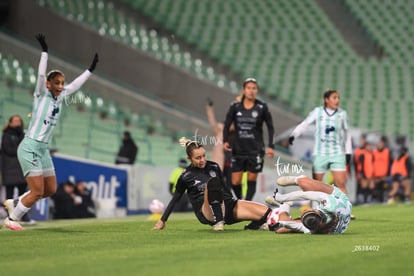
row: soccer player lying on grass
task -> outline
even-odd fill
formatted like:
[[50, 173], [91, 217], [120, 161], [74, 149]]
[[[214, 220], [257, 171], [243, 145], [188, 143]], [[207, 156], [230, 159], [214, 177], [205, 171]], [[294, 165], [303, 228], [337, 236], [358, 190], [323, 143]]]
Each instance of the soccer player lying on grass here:
[[175, 205], [186, 191], [196, 216], [200, 223], [211, 225], [213, 230], [220, 231], [224, 230], [224, 224], [232, 224], [243, 221], [253, 221], [244, 228], [253, 230], [264, 229], [268, 229], [267, 220], [272, 214], [272, 210], [265, 205], [256, 202], [234, 199], [230, 189], [224, 183], [221, 171], [217, 163], [210, 161], [206, 159], [206, 152], [203, 146], [199, 143], [185, 138], [180, 138], [180, 144], [186, 148], [187, 158], [191, 163], [182, 173], [177, 183], [175, 192], [160, 220], [153, 227], [154, 230], [161, 230], [165, 228], [165, 224]]
[[[281, 194], [276, 191], [273, 198], [266, 198], [266, 203], [273, 205], [279, 205], [283, 202], [291, 201], [310, 200], [316, 201], [318, 205], [316, 209], [307, 209], [301, 216], [301, 220], [304, 226], [314, 234], [341, 234], [345, 232], [350, 222], [351, 216], [352, 205], [347, 196], [340, 190], [336, 187], [327, 184], [304, 176], [300, 176], [296, 177], [292, 176], [283, 176], [277, 179], [277, 185], [283, 186], [298, 185], [303, 191], [297, 191], [286, 194]], [[289, 225], [284, 225], [281, 217], [279, 220], [279, 225], [289, 228]]]

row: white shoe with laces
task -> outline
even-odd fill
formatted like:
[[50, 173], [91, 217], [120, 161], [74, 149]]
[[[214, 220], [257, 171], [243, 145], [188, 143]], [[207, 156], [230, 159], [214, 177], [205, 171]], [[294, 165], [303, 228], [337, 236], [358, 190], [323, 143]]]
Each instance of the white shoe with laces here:
[[220, 221], [218, 222], [212, 226], [212, 227], [214, 231], [223, 231], [224, 229], [224, 221]]
[[[276, 181], [276, 183], [280, 186], [288, 186], [297, 185], [295, 181], [298, 177], [296, 176], [280, 176]], [[300, 175], [299, 177], [301, 177]]]
[[276, 199], [272, 196], [268, 196], [265, 198], [265, 202], [269, 205], [277, 207], [279, 207], [282, 203], [275, 200]]
[[12, 199], [9, 199], [5, 200], [3, 204], [7, 212], [9, 217], [10, 217], [10, 216], [13, 212], [15, 207], [14, 202], [14, 200]]
[[14, 231], [18, 231], [25, 230], [18, 222], [11, 220], [7, 217], [3, 222], [3, 226], [9, 229]]

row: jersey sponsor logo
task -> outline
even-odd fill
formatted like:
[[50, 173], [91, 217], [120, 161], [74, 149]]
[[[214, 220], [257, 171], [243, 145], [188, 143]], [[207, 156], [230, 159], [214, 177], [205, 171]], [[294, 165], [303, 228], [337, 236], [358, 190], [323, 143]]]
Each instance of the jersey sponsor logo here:
[[44, 119], [43, 124], [46, 125], [56, 126], [56, 123], [55, 123], [51, 121], [45, 120]]
[[54, 117], [58, 112], [59, 114], [60, 109], [58, 108], [60, 107], [54, 106], [54, 108], [52, 112], [52, 116]]
[[328, 133], [335, 131], [335, 127], [333, 126], [327, 126], [325, 130], [325, 132], [328, 136], [330, 134]]

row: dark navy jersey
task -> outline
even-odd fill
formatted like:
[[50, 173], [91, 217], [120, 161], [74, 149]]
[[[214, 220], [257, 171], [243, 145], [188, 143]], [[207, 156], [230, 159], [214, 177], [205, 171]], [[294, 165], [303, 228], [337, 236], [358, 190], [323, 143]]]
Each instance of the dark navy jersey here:
[[254, 106], [250, 109], [245, 109], [243, 105], [243, 101], [239, 102], [233, 102], [230, 107], [227, 113], [223, 133], [223, 142], [230, 142], [228, 137], [230, 125], [234, 122], [235, 128], [235, 137], [234, 141], [231, 145], [233, 155], [251, 155], [264, 154], [265, 148], [263, 137], [263, 123], [266, 123], [268, 131], [268, 147], [274, 148], [273, 140], [274, 130], [272, 117], [267, 105], [263, 102], [256, 99]]
[[194, 211], [196, 213], [200, 210], [203, 204], [204, 200], [204, 193], [207, 183], [210, 178], [217, 177], [222, 180], [223, 190], [223, 200], [233, 199], [232, 193], [224, 183], [222, 175], [222, 171], [217, 163], [211, 161], [207, 161], [205, 168], [197, 168], [190, 165], [184, 170], [179, 178], [177, 183], [175, 192], [163, 215], [161, 219], [163, 221], [167, 220], [176, 202], [180, 199], [182, 195], [186, 192], [191, 203]]

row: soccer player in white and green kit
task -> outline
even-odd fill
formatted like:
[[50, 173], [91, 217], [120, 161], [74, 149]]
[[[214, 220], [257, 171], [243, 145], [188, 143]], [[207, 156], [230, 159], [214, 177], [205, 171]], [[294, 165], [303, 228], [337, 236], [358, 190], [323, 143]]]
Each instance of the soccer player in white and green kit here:
[[351, 136], [348, 133], [348, 125], [347, 112], [339, 107], [340, 95], [336, 90], [327, 90], [324, 94], [324, 106], [314, 108], [307, 118], [294, 129], [289, 139], [290, 144], [293, 144], [294, 139], [301, 135], [309, 125], [315, 123], [316, 127], [314, 135], [315, 138], [313, 154], [313, 178], [317, 180], [322, 181], [326, 171], [331, 169], [335, 185], [343, 192], [347, 195], [346, 184], [347, 175], [346, 172], [346, 166], [350, 161], [352, 150]]
[[280, 205], [285, 202], [294, 201], [311, 200], [318, 203], [314, 209], [309, 209], [304, 211], [301, 216], [301, 221], [306, 228], [300, 228], [298, 224], [290, 224], [285, 222], [282, 226], [296, 230], [300, 229], [300, 232], [307, 233], [303, 230], [308, 228], [311, 234], [341, 234], [345, 232], [349, 225], [351, 218], [352, 205], [347, 196], [337, 187], [332, 186], [317, 180], [304, 176], [283, 176], [277, 179], [278, 186], [286, 186], [295, 185], [299, 186], [301, 190], [285, 194], [281, 194], [276, 191], [275, 195], [271, 198], [266, 198], [266, 203], [273, 205]]
[[98, 56], [96, 53], [88, 70], [85, 71], [68, 85], [64, 84], [65, 78], [63, 73], [58, 70], [53, 70], [46, 74], [48, 55], [48, 47], [46, 43], [44, 35], [39, 34], [35, 36], [42, 48], [41, 58], [38, 69], [38, 78], [34, 93], [34, 99], [31, 120], [25, 137], [18, 147], [18, 159], [29, 187], [29, 191], [24, 194], [20, 197], [16, 206], [12, 199], [8, 199], [3, 203], [8, 212], [8, 216], [3, 222], [4, 226], [12, 230], [24, 230], [18, 222], [24, 214], [28, 212], [33, 204], [38, 200], [42, 198], [47, 197], [55, 193], [57, 186], [54, 167], [51, 156], [49, 152], [48, 145], [58, 121], [64, 99], [71, 94], [77, 91], [86, 81], [91, 75], [98, 61]]

